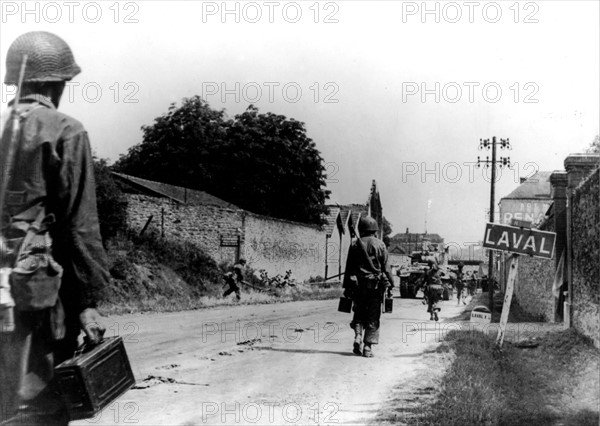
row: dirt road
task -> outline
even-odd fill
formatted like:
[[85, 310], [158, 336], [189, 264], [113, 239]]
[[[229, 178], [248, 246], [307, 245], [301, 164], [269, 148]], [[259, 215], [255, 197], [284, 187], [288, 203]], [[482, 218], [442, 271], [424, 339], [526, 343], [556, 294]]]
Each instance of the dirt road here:
[[395, 298], [393, 314], [382, 314], [381, 344], [374, 347], [375, 357], [370, 359], [357, 356], [351, 353], [353, 333], [349, 326], [351, 315], [337, 312], [337, 300], [246, 306], [162, 314], [115, 316], [106, 319], [107, 335], [120, 335], [124, 339], [138, 385], [94, 418], [74, 423], [79, 425], [100, 424], [184, 425], [221, 424], [301, 425], [362, 424], [371, 422], [384, 401], [388, 399], [394, 386], [413, 386], [419, 382], [424, 365], [421, 360], [422, 354], [437, 344], [444, 333], [452, 329], [442, 320], [459, 313], [455, 300], [444, 302], [439, 323], [431, 322], [420, 300]]

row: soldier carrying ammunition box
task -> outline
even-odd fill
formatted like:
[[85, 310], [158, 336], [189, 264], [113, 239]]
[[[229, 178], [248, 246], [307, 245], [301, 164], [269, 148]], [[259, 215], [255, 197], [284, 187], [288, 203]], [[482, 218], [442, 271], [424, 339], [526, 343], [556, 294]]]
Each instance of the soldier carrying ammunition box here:
[[353, 346], [353, 353], [367, 357], [373, 357], [372, 345], [378, 344], [382, 300], [385, 290], [390, 291], [394, 286], [389, 264], [387, 250], [384, 243], [374, 236], [379, 227], [373, 218], [367, 217], [360, 219], [358, 228], [360, 235], [349, 249], [343, 285], [345, 297], [352, 298], [354, 303], [354, 316], [350, 325], [356, 333]]
[[14, 424], [67, 425], [70, 417], [57, 390], [53, 367], [73, 355], [82, 329], [92, 343], [101, 340], [104, 329], [100, 324], [96, 306], [100, 292], [107, 286], [109, 279], [106, 256], [101, 242], [97, 212], [93, 162], [87, 133], [81, 123], [57, 111], [66, 82], [80, 73], [69, 46], [53, 33], [35, 31], [23, 34], [13, 42], [7, 53], [5, 84], [18, 86], [18, 95], [9, 105], [13, 109], [10, 121], [3, 116], [0, 164], [2, 171], [0, 202], [2, 267], [9, 277], [10, 293], [14, 301], [14, 330], [4, 330], [0, 347], [0, 424]]

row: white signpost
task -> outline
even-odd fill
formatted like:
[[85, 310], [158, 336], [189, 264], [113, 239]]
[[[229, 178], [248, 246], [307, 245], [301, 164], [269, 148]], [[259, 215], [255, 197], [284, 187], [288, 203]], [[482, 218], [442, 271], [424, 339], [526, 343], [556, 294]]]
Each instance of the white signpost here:
[[519, 254], [511, 254], [510, 261], [509, 272], [502, 311], [500, 321], [500, 325], [496, 341], [496, 346], [501, 347], [503, 343], [509, 312], [513, 294], [514, 284], [516, 279], [519, 261]]

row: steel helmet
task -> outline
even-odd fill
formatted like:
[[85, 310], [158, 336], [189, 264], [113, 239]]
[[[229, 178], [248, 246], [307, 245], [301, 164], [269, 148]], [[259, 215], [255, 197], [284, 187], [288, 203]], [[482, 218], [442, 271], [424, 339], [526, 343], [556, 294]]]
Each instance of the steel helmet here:
[[362, 217], [359, 222], [358, 227], [359, 232], [362, 234], [366, 232], [377, 232], [379, 229], [377, 222], [372, 218], [367, 216], [366, 217]]
[[8, 51], [6, 61], [6, 75], [4, 84], [17, 84], [23, 55], [28, 55], [23, 82], [41, 82], [68, 81], [81, 72], [80, 67], [76, 64], [71, 50], [65, 41], [52, 33], [41, 31], [27, 32], [20, 36], [13, 42]]

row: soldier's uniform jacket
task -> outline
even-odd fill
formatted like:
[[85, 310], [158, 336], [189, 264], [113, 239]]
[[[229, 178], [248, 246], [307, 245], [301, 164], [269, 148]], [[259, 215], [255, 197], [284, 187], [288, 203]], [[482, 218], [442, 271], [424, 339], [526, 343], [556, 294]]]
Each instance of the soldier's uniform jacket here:
[[[53, 380], [53, 366], [72, 355], [77, 346], [77, 338], [80, 333], [79, 314], [87, 308], [94, 308], [99, 294], [107, 285], [109, 278], [106, 255], [102, 247], [97, 214], [93, 162], [87, 133], [78, 121], [57, 111], [49, 99], [41, 95], [24, 96], [19, 103], [20, 131], [12, 173], [6, 193], [2, 234], [9, 249], [13, 249], [18, 246], [43, 207], [47, 216], [47, 228], [52, 240], [52, 256], [64, 268], [59, 295], [64, 307], [66, 334], [62, 340], [53, 343], [50, 324], [53, 320], [48, 309], [30, 312], [15, 312], [16, 330], [6, 336], [6, 340], [0, 348], [0, 402], [4, 410], [0, 415], [0, 421], [14, 415], [18, 403], [17, 392], [23, 400], [20, 409], [23, 415], [53, 413], [64, 422], [64, 410]], [[14, 254], [2, 255], [2, 266], [12, 266]], [[3, 137], [2, 156], [6, 152], [7, 138]]]
[[354, 241], [349, 251], [345, 270], [343, 288], [348, 288], [353, 286], [350, 276], [355, 276], [360, 283], [362, 280], [381, 276], [381, 274], [391, 277], [390, 266], [389, 266], [387, 249], [382, 241], [373, 236], [369, 236], [360, 238], [364, 245], [373, 265], [372, 267], [365, 257], [361, 249], [358, 245], [358, 241]]
[[19, 241], [26, 233], [29, 225], [35, 218], [40, 206], [45, 206], [47, 215], [53, 214], [54, 223], [50, 224], [50, 234], [53, 240], [52, 251], [54, 258], [64, 269], [60, 295], [66, 311], [80, 312], [89, 307], [95, 307], [97, 297], [109, 280], [106, 255], [102, 247], [97, 214], [93, 162], [87, 133], [80, 122], [58, 111], [47, 97], [38, 95], [22, 97], [19, 104], [19, 112], [22, 116], [20, 134], [13, 171], [6, 197], [4, 224], [8, 223], [8, 229], [3, 229], [2, 234], [9, 240]]

